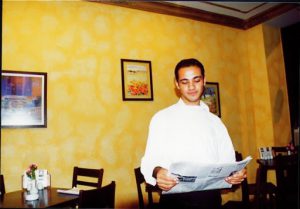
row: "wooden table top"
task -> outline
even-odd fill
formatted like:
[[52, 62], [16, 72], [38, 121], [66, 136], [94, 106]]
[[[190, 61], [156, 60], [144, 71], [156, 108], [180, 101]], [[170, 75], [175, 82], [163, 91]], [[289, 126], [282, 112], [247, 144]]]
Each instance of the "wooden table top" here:
[[275, 169], [283, 167], [283, 168], [296, 165], [298, 163], [299, 163], [298, 155], [296, 154], [292, 154], [294, 155], [280, 156], [275, 157], [272, 159], [267, 159], [269, 160], [261, 159], [257, 159], [257, 163], [262, 167], [268, 169]]
[[63, 194], [56, 192], [58, 191], [56, 190], [60, 188], [55, 188], [51, 187], [53, 188], [48, 188], [39, 191], [39, 198], [38, 200], [28, 201], [25, 199], [26, 191], [22, 190], [6, 193], [2, 196], [0, 198], [0, 208], [39, 208], [58, 207], [69, 206], [77, 202], [78, 200], [78, 195]]

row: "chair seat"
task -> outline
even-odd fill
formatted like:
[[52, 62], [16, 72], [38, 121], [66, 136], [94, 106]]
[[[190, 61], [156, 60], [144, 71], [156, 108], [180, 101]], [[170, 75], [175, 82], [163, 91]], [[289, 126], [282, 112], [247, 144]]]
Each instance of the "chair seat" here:
[[115, 206], [115, 189], [116, 185], [114, 180], [111, 183], [101, 188], [94, 189], [90, 190], [80, 190], [78, 208], [114, 208]]

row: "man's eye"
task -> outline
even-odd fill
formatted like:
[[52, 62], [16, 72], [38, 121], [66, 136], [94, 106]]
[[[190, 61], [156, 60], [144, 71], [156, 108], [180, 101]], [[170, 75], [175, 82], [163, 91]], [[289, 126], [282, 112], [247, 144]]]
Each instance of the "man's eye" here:
[[194, 78], [194, 79], [195, 82], [199, 82], [203, 79], [200, 77], [196, 77], [198, 78]]
[[182, 81], [181, 80], [181, 84], [188, 84], [188, 81], [184, 81], [186, 80]]

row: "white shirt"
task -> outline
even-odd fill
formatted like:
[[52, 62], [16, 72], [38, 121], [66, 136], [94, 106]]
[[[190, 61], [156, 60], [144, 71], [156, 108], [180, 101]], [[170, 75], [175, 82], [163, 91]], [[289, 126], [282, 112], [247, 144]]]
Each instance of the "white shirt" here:
[[156, 184], [156, 179], [151, 176], [155, 167], [159, 166], [168, 169], [171, 164], [175, 162], [188, 161], [198, 163], [220, 163], [235, 162], [235, 155], [233, 146], [230, 137], [226, 128], [219, 117], [209, 112], [209, 108], [204, 102], [200, 101], [200, 105], [195, 106], [187, 105], [180, 99], [179, 102], [156, 113], [152, 118], [149, 127], [148, 139], [146, 147], [146, 150], [141, 162], [141, 171], [143, 174], [147, 183], [154, 185]]

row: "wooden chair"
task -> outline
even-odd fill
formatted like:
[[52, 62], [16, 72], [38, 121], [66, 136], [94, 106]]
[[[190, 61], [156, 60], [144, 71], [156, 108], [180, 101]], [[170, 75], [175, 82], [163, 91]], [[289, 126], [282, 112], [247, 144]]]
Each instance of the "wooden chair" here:
[[80, 190], [78, 208], [114, 208], [115, 206], [115, 190], [116, 186], [115, 181], [112, 181], [111, 183], [101, 188], [94, 189], [90, 190]]
[[277, 200], [278, 208], [287, 209], [294, 209], [298, 208], [299, 188], [299, 168], [298, 170], [299, 163], [299, 159], [297, 154], [293, 154], [295, 155], [280, 155], [276, 156], [276, 161], [277, 165], [276, 170], [276, 175], [278, 191], [278, 196]]
[[[146, 183], [143, 175], [140, 170], [140, 167], [134, 169], [136, 181], [138, 195], [139, 207], [140, 209], [145, 208], [159, 208], [158, 203], [155, 203], [153, 200], [153, 194], [151, 194], [155, 192], [160, 193], [161, 191], [157, 186], [153, 186], [149, 184]], [[145, 185], [145, 190], [147, 193], [148, 198], [148, 202], [145, 207], [144, 201], [142, 189], [142, 185]]]
[[287, 155], [288, 154], [288, 150], [287, 147], [284, 146], [280, 147], [276, 146], [278, 147], [272, 147], [272, 151], [274, 155], [274, 157], [278, 156], [279, 155]]
[[[276, 200], [278, 192], [277, 193], [277, 188], [273, 183], [269, 182], [268, 183], [266, 179], [263, 179], [263, 176], [268, 176], [262, 172], [260, 166], [258, 169], [257, 167], [256, 178], [256, 182], [255, 184], [256, 186], [254, 191], [255, 195], [255, 207], [258, 208], [268, 208], [272, 209], [277, 207], [276, 204]], [[259, 198], [263, 198], [264, 201], [259, 201], [258, 202]]]
[[[102, 169], [96, 169], [86, 168], [74, 167], [73, 174], [72, 187], [77, 187], [77, 185], [81, 185], [86, 186], [97, 188], [101, 188], [103, 177], [104, 170]], [[82, 181], [82, 177], [89, 177], [93, 179], [87, 179], [83, 180]], [[95, 181], [93, 182], [92, 180], [93, 180]], [[91, 181], [88, 181], [89, 180]]]
[[4, 195], [5, 193], [5, 188], [4, 177], [1, 173], [0, 178], [0, 197]]
[[[245, 178], [244, 181], [242, 181], [241, 185], [233, 185], [232, 190], [233, 191], [234, 191], [239, 187], [241, 186], [242, 195], [242, 199], [241, 201], [237, 201], [231, 200], [227, 201], [222, 207], [224, 209], [246, 209], [250, 208], [250, 204], [249, 195], [253, 193], [254, 187], [253, 185], [249, 185], [247, 181], [247, 178]], [[236, 161], [241, 161], [242, 159], [242, 154], [236, 151], [235, 152]], [[252, 191], [249, 191], [250, 190]]]
[[[260, 171], [261, 170], [257, 169], [256, 176], [256, 183], [249, 184], [246, 177], [242, 182], [241, 185], [234, 185], [232, 189], [234, 192], [237, 188], [237, 187], [241, 186], [242, 195], [242, 199], [241, 201], [237, 201], [231, 200], [226, 202], [222, 207], [224, 209], [244, 209], [257, 208], [258, 204], [257, 203], [257, 198], [260, 193], [269, 195], [270, 203], [271, 206], [271, 202], [275, 204], [276, 185], [275, 187], [275, 185], [269, 182], [268, 182], [264, 185], [260, 185], [260, 191], [258, 191], [257, 182], [261, 182], [260, 177]], [[236, 159], [236, 161], [240, 161], [244, 158], [242, 158], [242, 154], [236, 151], [235, 153]], [[254, 197], [251, 201], [250, 199], [250, 195], [253, 195]]]

